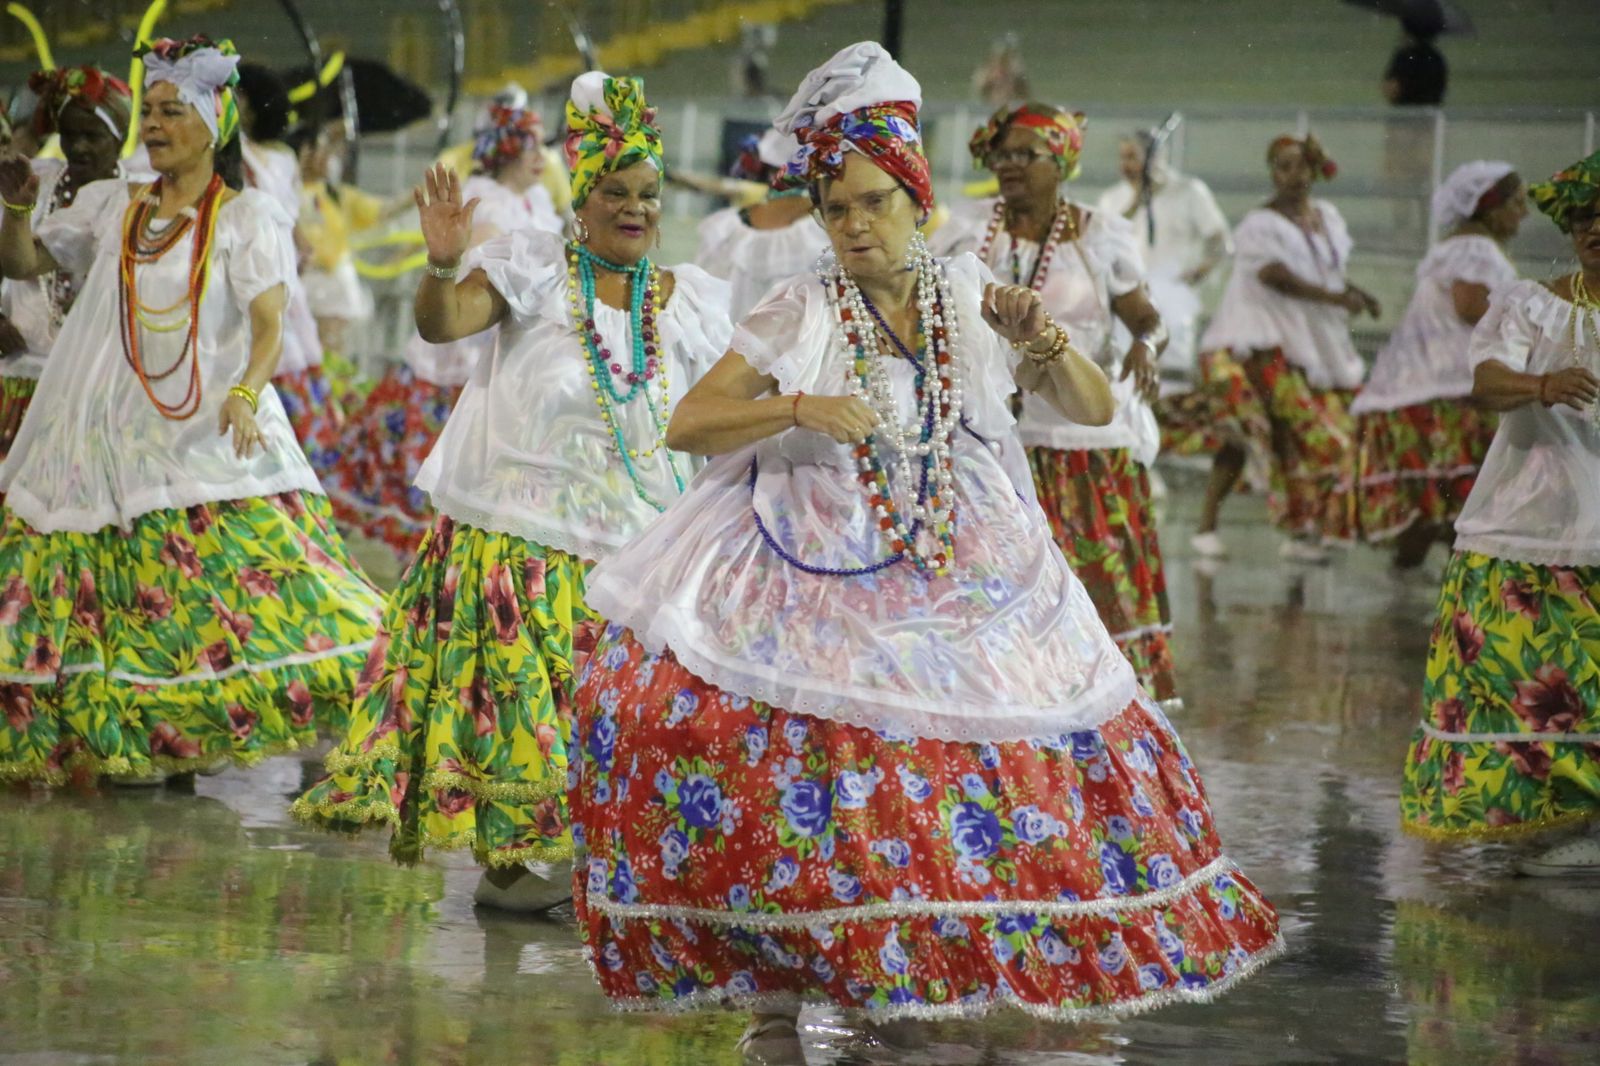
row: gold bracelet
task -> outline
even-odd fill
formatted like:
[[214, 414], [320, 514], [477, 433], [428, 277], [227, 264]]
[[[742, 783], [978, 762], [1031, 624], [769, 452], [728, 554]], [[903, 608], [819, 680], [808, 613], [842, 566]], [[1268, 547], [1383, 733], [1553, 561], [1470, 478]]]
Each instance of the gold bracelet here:
[[14, 217], [26, 219], [30, 218], [34, 211], [35, 204], [14, 204], [8, 201], [0, 201], [0, 205], [3, 205], [5, 211]]
[[1051, 346], [1045, 352], [1035, 352], [1024, 343], [1014, 342], [1013, 346], [1020, 351], [1033, 363], [1040, 366], [1046, 366], [1060, 362], [1071, 347], [1070, 339], [1065, 329], [1046, 316], [1046, 327], [1055, 331]]
[[238, 384], [228, 389], [228, 395], [244, 399], [250, 406], [253, 415], [257, 413], [259, 400], [257, 392], [244, 384]]

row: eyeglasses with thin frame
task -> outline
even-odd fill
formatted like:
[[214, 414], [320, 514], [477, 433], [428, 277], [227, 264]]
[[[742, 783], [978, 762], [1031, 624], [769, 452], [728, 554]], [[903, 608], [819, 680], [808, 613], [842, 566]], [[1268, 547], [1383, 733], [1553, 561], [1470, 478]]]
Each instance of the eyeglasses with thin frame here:
[[904, 190], [896, 187], [866, 193], [853, 199], [829, 201], [814, 208], [812, 214], [818, 223], [829, 229], [842, 229], [847, 223], [852, 213], [858, 212], [869, 223], [880, 221], [894, 209], [896, 194]]
[[1005, 166], [1025, 166], [1050, 159], [1050, 153], [1038, 148], [1028, 148], [1024, 149], [995, 149], [986, 154], [984, 158], [985, 166], [992, 171]]

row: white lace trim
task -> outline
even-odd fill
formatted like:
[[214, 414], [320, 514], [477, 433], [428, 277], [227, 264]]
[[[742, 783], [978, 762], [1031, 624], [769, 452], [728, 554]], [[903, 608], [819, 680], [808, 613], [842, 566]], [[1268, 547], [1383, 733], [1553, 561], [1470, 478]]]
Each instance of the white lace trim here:
[[1474, 733], [1446, 732], [1438, 729], [1424, 719], [1419, 724], [1421, 731], [1432, 739], [1453, 743], [1543, 743], [1600, 745], [1600, 732], [1582, 733], [1542, 733], [1524, 732]]
[[559, 528], [534, 519], [460, 505], [452, 500], [433, 497], [435, 510], [459, 523], [484, 531], [510, 535], [546, 548], [562, 551], [586, 562], [596, 562], [616, 551], [626, 542], [626, 537], [616, 543], [599, 541], [592, 535]]
[[[813, 679], [798, 679], [700, 647], [678, 634], [692, 629], [695, 620], [679, 618], [675, 605], [665, 604], [655, 612], [649, 633], [632, 626], [635, 638], [652, 654], [668, 647], [683, 667], [700, 680], [726, 693], [741, 696], [789, 711], [880, 732], [908, 732], [917, 737], [957, 743], [1016, 742], [1068, 732], [1096, 729], [1140, 699], [1142, 692], [1132, 666], [1118, 654], [1119, 676], [1097, 696], [1088, 693], [1083, 703], [1067, 712], [1031, 707], [1014, 710], [1005, 728], [994, 728], [988, 715], [982, 719], [928, 711], [920, 700], [884, 691], [869, 696], [827, 685]], [[602, 583], [589, 588], [588, 607], [614, 622], [628, 625], [638, 606], [616, 601]]]
[[[1133, 1016], [1180, 1003], [1209, 1004], [1286, 952], [1287, 946], [1281, 935], [1229, 974], [1201, 988], [1175, 986], [1115, 1002], [1090, 1006], [1061, 1006], [1029, 1002], [1014, 995], [997, 994], [982, 1000], [960, 1000], [944, 1004], [893, 1004], [878, 1008], [860, 1008], [874, 1020], [913, 1019], [933, 1020], [982, 1017], [998, 1009], [1012, 1009], [1046, 1020], [1074, 1023], [1110, 1020]], [[614, 1011], [678, 1013], [710, 1008], [730, 1008], [760, 1011], [797, 1010], [807, 1004], [832, 1005], [834, 1001], [819, 992], [740, 995], [717, 989], [708, 989], [670, 1000], [640, 997], [610, 1000]]]
[[1600, 566], [1600, 547], [1583, 548], [1570, 545], [1551, 544], [1547, 542], [1531, 542], [1501, 535], [1461, 533], [1456, 539], [1453, 550], [1460, 552], [1473, 552], [1501, 560], [1543, 566], [1573, 567], [1578, 566]]
[[51, 511], [26, 488], [14, 484], [5, 490], [6, 505], [39, 533], [73, 532], [92, 533], [111, 527], [130, 529], [134, 520], [161, 510], [182, 510], [198, 505], [264, 498], [292, 491], [320, 496], [325, 494], [310, 468], [287, 470], [271, 478], [243, 478], [227, 487], [238, 491], [219, 493], [216, 485], [196, 485], [178, 493], [165, 486], [137, 493], [128, 501], [127, 509], [104, 508]]
[[138, 674], [123, 670], [106, 670], [103, 662], [74, 664], [47, 675], [34, 675], [0, 671], [0, 681], [29, 685], [55, 685], [61, 677], [100, 672], [112, 679], [139, 685], [165, 686], [210, 681], [221, 681], [243, 672], [263, 674], [288, 666], [306, 665], [359, 652], [368, 653], [374, 641], [370, 639], [316, 652], [300, 652], [262, 663], [237, 663], [222, 671], [204, 670], [171, 677], [160, 677]]
[[682, 920], [747, 929], [782, 929], [799, 930], [836, 923], [947, 917], [995, 918], [1010, 915], [1027, 914], [1058, 918], [1118, 915], [1165, 906], [1189, 894], [1221, 875], [1239, 872], [1235, 862], [1221, 855], [1173, 885], [1135, 896], [1072, 901], [1055, 900], [961, 901], [909, 900], [879, 902], [847, 907], [778, 913], [701, 908], [673, 905], [621, 903], [587, 894], [588, 905], [615, 920]]
[[1174, 626], [1170, 623], [1158, 623], [1139, 627], [1123, 632], [1111, 634], [1111, 639], [1119, 644], [1157, 633], [1171, 635]]

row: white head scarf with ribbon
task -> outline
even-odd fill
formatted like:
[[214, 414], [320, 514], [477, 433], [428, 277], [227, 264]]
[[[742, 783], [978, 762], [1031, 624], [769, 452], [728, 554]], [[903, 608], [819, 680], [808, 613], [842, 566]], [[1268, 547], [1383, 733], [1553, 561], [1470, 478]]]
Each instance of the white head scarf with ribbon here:
[[211, 132], [218, 148], [227, 143], [237, 133], [237, 119], [232, 122], [233, 129], [219, 128], [219, 95], [233, 81], [240, 56], [225, 54], [217, 48], [202, 48], [174, 60], [152, 51], [143, 57], [145, 68], [144, 84], [147, 90], [153, 85], [165, 82], [173, 84], [182, 100], [194, 107]]
[[1455, 169], [1435, 191], [1432, 198], [1432, 218], [1437, 227], [1443, 234], [1473, 217], [1484, 195], [1516, 170], [1509, 162], [1494, 160], [1477, 160], [1462, 165]]

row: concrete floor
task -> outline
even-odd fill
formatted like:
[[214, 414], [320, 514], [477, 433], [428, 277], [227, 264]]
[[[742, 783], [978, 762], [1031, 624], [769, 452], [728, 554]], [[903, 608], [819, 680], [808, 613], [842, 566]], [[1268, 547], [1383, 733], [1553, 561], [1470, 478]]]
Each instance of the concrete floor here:
[[[1291, 954], [1216, 1005], [1172, 1009], [1119, 1024], [1064, 1028], [1014, 1016], [932, 1029], [927, 1053], [876, 1059], [847, 1020], [822, 1011], [806, 1015], [810, 1062], [996, 1064], [1576, 1063], [1600, 1061], [1600, 987], [1593, 965], [1600, 889], [1510, 878], [1505, 848], [1439, 849], [1400, 835], [1396, 815], [1399, 765], [1417, 708], [1428, 620], [1442, 552], [1422, 574], [1397, 579], [1379, 554], [1357, 550], [1318, 570], [1280, 564], [1259, 500], [1234, 501], [1224, 519], [1236, 557], [1210, 578], [1196, 572], [1185, 543], [1197, 502], [1195, 477], [1172, 471], [1172, 511], [1163, 529], [1177, 625], [1176, 652], [1187, 708], [1174, 719], [1206, 779], [1227, 848], [1281, 909]], [[570, 924], [475, 914], [469, 903], [477, 872], [459, 855], [412, 871], [390, 865], [381, 832], [348, 839], [291, 825], [285, 806], [317, 770], [314, 761], [285, 758], [200, 781], [191, 795], [165, 789], [88, 794], [0, 793], [0, 1064], [506, 1064], [549, 1066], [717, 1066], [738, 1061], [732, 1047], [744, 1023], [736, 1015], [618, 1016], [609, 1012], [588, 975]]]

